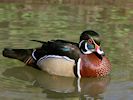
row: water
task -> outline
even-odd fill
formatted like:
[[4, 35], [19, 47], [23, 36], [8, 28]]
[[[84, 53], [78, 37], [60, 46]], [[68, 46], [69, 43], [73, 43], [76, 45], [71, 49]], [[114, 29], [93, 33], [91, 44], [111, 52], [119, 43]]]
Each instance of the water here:
[[79, 80], [75, 78], [68, 78], [48, 75], [47, 73], [31, 68], [16, 60], [5, 58], [0, 54], [0, 100], [39, 100], [103, 100], [133, 100], [133, 65], [133, 38], [132, 34], [133, 28], [133, 4], [132, 0], [118, 0], [120, 1], [112, 0], [85, 0], [87, 1], [79, 0], [20, 0], [19, 2], [16, 0], [0, 0], [0, 51], [1, 53], [4, 47], [21, 48], [34, 48], [40, 46], [40, 44], [34, 42], [28, 41], [34, 39], [41, 40], [45, 41], [53, 39], [64, 39], [72, 41], [78, 41], [80, 33], [84, 30], [89, 29], [95, 30], [101, 34], [102, 40], [102, 46], [112, 64], [112, 70], [111, 75], [103, 78], [94, 79], [90, 78], [84, 79]]

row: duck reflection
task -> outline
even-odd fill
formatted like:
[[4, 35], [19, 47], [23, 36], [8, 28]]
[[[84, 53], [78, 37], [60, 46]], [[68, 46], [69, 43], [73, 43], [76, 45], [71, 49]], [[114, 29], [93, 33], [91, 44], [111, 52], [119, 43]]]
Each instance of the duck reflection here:
[[47, 94], [47, 98], [79, 98], [85, 100], [89, 100], [91, 99], [98, 100], [96, 99], [101, 100], [104, 98], [100, 95], [104, 93], [106, 89], [109, 84], [110, 80], [110, 76], [103, 77], [99, 78], [80, 78], [82, 79], [77, 78], [73, 78], [57, 76], [50, 75], [46, 73], [35, 69], [30, 67], [16, 67], [14, 68], [8, 69], [4, 72], [3, 73], [4, 76], [9, 77], [15, 77], [15, 78], [23, 80], [32, 82], [33, 83], [32, 85], [34, 86], [43, 88], [43, 92]]

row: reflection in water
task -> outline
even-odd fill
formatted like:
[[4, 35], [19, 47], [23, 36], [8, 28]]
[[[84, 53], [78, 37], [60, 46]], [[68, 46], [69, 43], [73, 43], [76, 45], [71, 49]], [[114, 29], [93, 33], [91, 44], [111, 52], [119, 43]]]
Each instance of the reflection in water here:
[[104, 98], [101, 95], [106, 89], [109, 84], [110, 80], [110, 78], [109, 76], [100, 78], [82, 78], [80, 79], [76, 78], [72, 78], [56, 76], [50, 75], [44, 72], [33, 69], [30, 67], [18, 67], [14, 68], [8, 69], [4, 72], [3, 71], [3, 75], [7, 77], [15, 77], [15, 78], [27, 81], [29, 81], [33, 82], [33, 86], [40, 87], [44, 90], [42, 92], [47, 94], [47, 98], [71, 98], [75, 97], [88, 100], [87, 98], [96, 98], [100, 100]]

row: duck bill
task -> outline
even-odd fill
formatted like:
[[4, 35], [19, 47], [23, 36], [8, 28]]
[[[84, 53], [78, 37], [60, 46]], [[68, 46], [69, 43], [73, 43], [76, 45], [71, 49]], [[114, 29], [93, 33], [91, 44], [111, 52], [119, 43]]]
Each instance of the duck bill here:
[[100, 55], [104, 55], [104, 53], [101, 49], [101, 47], [96, 44], [95, 47], [95, 51]]

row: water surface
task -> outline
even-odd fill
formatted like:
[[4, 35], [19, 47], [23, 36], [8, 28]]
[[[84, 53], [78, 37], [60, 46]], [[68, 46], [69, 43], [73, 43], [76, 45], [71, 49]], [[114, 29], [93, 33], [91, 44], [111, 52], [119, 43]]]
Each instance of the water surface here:
[[79, 80], [75, 78], [68, 78], [48, 75], [47, 73], [31, 68], [16, 60], [5, 58], [1, 55], [0, 56], [0, 99], [13, 100], [56, 100], [92, 100], [90, 99], [99, 100], [133, 100], [133, 36], [133, 4], [132, 0], [118, 0], [120, 1], [112, 0], [101, 0], [103, 1], [95, 0], [48, 0], [20, 0], [19, 2], [14, 0], [1, 0], [0, 3], [0, 52], [2, 53], [3, 47], [22, 48], [34, 48], [40, 46], [40, 44], [34, 42], [28, 41], [34, 39], [41, 40], [45, 41], [53, 39], [64, 39], [76, 42], [78, 42], [80, 33], [87, 29], [91, 29], [96, 31], [100, 33], [102, 38], [102, 47], [110, 60], [112, 64], [112, 71], [110, 75], [106, 77], [102, 78], [95, 79], [91, 78], [83, 79]]

